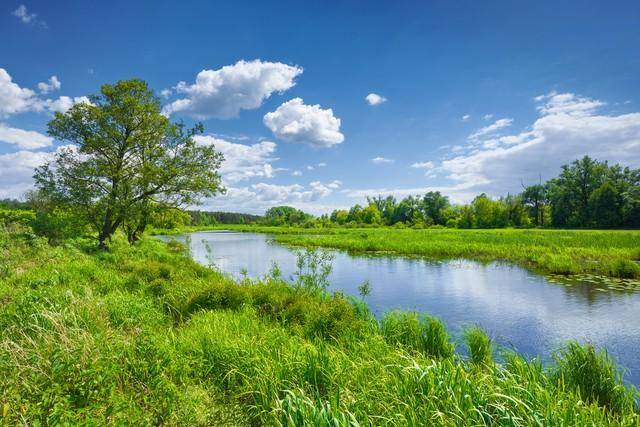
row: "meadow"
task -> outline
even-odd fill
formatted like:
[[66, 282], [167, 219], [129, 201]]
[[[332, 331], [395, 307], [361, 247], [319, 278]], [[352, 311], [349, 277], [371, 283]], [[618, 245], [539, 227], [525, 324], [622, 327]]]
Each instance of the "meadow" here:
[[636, 230], [504, 229], [459, 229], [437, 228], [415, 229], [384, 227], [358, 228], [316, 228], [278, 227], [243, 225], [224, 225], [215, 228], [266, 233], [272, 234], [277, 242], [293, 246], [333, 248], [358, 253], [385, 253], [432, 258], [463, 258], [484, 261], [504, 261], [513, 262], [540, 273], [566, 275], [586, 274], [628, 279], [640, 279], [640, 231]]
[[[495, 362], [491, 340], [479, 327], [466, 330], [463, 342], [453, 342], [440, 320], [424, 314], [394, 311], [376, 321], [361, 301], [336, 293], [331, 296], [313, 286], [292, 286], [281, 279], [276, 270], [262, 279], [237, 281], [193, 262], [177, 242], [167, 244], [148, 237], [131, 246], [118, 234], [107, 250], [98, 250], [93, 240], [76, 239], [54, 247], [25, 228], [15, 226], [0, 233], [0, 425], [116, 424], [130, 425], [640, 425], [637, 390], [624, 385], [614, 361], [601, 350], [571, 342], [556, 353], [554, 366], [546, 366], [513, 353], [503, 355], [502, 363]], [[340, 230], [326, 238], [372, 233], [403, 235], [395, 230]], [[460, 356], [459, 347], [465, 347], [468, 357]]]

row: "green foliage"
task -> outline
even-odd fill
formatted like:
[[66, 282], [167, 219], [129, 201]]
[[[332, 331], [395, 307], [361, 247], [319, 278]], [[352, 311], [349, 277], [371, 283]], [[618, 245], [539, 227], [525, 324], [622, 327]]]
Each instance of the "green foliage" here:
[[307, 214], [302, 211], [289, 206], [276, 206], [267, 210], [261, 222], [264, 225], [300, 225], [312, 218], [309, 214]]
[[294, 274], [295, 278], [295, 287], [306, 292], [319, 294], [325, 292], [330, 284], [328, 278], [331, 273], [332, 269], [333, 254], [327, 251], [314, 249], [306, 249], [297, 252], [296, 256], [297, 260], [296, 262], [297, 270]]
[[116, 238], [108, 251], [94, 251], [87, 240], [54, 247], [38, 244], [24, 232], [0, 232], [0, 366], [0, 423], [8, 425], [400, 425], [458, 425], [638, 425], [638, 408], [629, 404], [637, 394], [614, 377], [617, 392], [625, 402], [614, 413], [603, 399], [586, 403], [575, 387], [563, 385], [554, 369], [550, 374], [538, 363], [513, 356], [506, 365], [478, 371], [461, 358], [425, 356], [423, 348], [439, 348], [421, 343], [424, 336], [447, 337], [436, 323], [419, 320], [414, 340], [397, 341], [408, 325], [396, 328], [390, 345], [378, 324], [362, 317], [360, 309], [339, 293], [331, 296], [300, 292], [279, 280], [233, 282], [226, 276], [189, 260], [175, 244], [171, 248], [159, 241], [144, 240], [133, 247]]
[[570, 342], [554, 356], [556, 364], [553, 377], [559, 387], [576, 391], [580, 397], [588, 403], [595, 403], [616, 414], [623, 414], [634, 410], [635, 404], [632, 396], [628, 394], [622, 382], [622, 377], [612, 358], [604, 351], [598, 351], [591, 345], [582, 345], [576, 342]]
[[493, 352], [491, 340], [484, 330], [478, 327], [469, 327], [464, 332], [464, 337], [468, 348], [470, 360], [473, 365], [480, 366], [491, 366], [493, 363]]
[[27, 210], [5, 209], [0, 209], [0, 226], [4, 226], [13, 223], [28, 226], [32, 225], [36, 217], [35, 212], [31, 210]]
[[384, 316], [381, 322], [381, 332], [387, 342], [394, 344], [401, 344], [412, 350], [418, 351], [428, 357], [441, 358], [445, 358], [452, 357], [454, 353], [454, 347], [446, 330], [442, 321], [437, 318], [412, 312], [392, 311]]
[[187, 131], [182, 124], [172, 124], [161, 112], [161, 103], [143, 80], [129, 80], [101, 86], [101, 95], [90, 96], [90, 103], [77, 103], [63, 114], [58, 112], [48, 125], [48, 132], [52, 137], [77, 147], [59, 150], [52, 161], [36, 169], [35, 178], [39, 193], [55, 206], [69, 208], [85, 222], [93, 225], [103, 247], [119, 227], [124, 229], [130, 242], [136, 241], [149, 223], [152, 212], [160, 208], [196, 203], [202, 196], [209, 197], [221, 191], [218, 169], [224, 157], [211, 146], [198, 145], [192, 137], [204, 130], [201, 124]]

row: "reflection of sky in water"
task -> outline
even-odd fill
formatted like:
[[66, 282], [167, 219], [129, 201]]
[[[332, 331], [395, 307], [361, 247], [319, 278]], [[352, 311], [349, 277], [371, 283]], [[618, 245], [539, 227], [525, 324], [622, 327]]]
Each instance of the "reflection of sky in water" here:
[[[610, 290], [598, 291], [594, 284], [575, 284], [570, 287], [548, 283], [545, 278], [514, 266], [496, 263], [484, 264], [466, 260], [434, 261], [396, 257], [350, 256], [343, 252], [336, 252], [330, 281], [333, 289], [342, 289], [346, 294], [358, 295], [357, 287], [365, 280], [370, 280], [371, 293], [365, 300], [376, 315], [393, 308], [410, 309], [428, 313], [442, 318], [454, 336], [459, 338], [461, 326], [478, 323], [501, 345], [515, 348], [528, 355], [542, 355], [546, 358], [551, 350], [566, 340], [575, 339], [605, 347], [628, 371], [626, 376], [629, 381], [640, 385], [640, 293], [626, 293]], [[216, 267], [237, 277], [245, 269], [250, 277], [258, 277], [267, 273], [275, 261], [287, 279], [296, 269], [296, 257], [291, 249], [271, 242], [269, 237], [261, 234], [226, 232], [197, 232], [191, 234], [191, 254], [199, 262], [207, 265], [212, 262]], [[177, 239], [185, 242], [184, 235]]]

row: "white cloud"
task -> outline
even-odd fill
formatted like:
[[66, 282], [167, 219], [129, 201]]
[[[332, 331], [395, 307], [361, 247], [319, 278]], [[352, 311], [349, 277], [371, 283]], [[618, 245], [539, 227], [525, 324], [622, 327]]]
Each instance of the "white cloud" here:
[[[0, 117], [7, 117], [14, 114], [29, 112], [41, 112], [45, 111], [56, 112], [64, 112], [70, 108], [73, 104], [80, 102], [90, 103], [88, 98], [84, 96], [76, 97], [61, 96], [56, 99], [46, 99], [38, 97], [35, 91], [27, 88], [20, 87], [17, 83], [13, 82], [12, 78], [5, 69], [0, 68]], [[52, 76], [47, 83], [42, 82], [38, 84], [39, 89], [43, 94], [58, 89], [62, 86], [56, 76]]]
[[22, 88], [17, 84], [12, 81], [12, 78], [4, 68], [0, 68], [0, 117], [5, 117], [9, 115], [30, 111], [39, 111], [43, 109], [41, 101], [37, 98], [36, 94], [33, 90], [26, 88]]
[[85, 96], [76, 97], [72, 98], [67, 96], [61, 96], [55, 100], [48, 100], [44, 101], [44, 104], [49, 111], [53, 112], [57, 112], [64, 113], [68, 110], [74, 105], [78, 103], [84, 103], [91, 104], [89, 98]]
[[167, 99], [171, 96], [173, 92], [171, 89], [166, 88], [160, 91], [160, 96], [166, 99]]
[[268, 208], [279, 205], [290, 205], [308, 212], [316, 214], [328, 212], [337, 207], [325, 205], [321, 202], [336, 190], [340, 188], [342, 184], [338, 179], [327, 183], [322, 183], [318, 181], [311, 182], [307, 187], [298, 184], [286, 185], [267, 184], [263, 182], [243, 187], [228, 187], [226, 194], [207, 200], [204, 204], [205, 208], [213, 210], [227, 210], [256, 213], [262, 213]]
[[303, 174], [302, 172], [298, 170], [294, 170], [291, 174], [293, 176], [302, 176]]
[[472, 115], [466, 114], [462, 116], [461, 120], [466, 122], [466, 121], [470, 120], [471, 116]]
[[321, 162], [317, 164], [317, 167], [326, 167], [327, 165], [327, 163], [323, 162]]
[[22, 23], [27, 24], [35, 24], [39, 25], [44, 28], [47, 28], [47, 23], [39, 19], [37, 14], [29, 12], [29, 11], [25, 5], [21, 4], [17, 9], [12, 12], [12, 15], [17, 17]]
[[395, 161], [392, 159], [387, 158], [379, 156], [378, 157], [372, 158], [370, 161], [375, 164], [378, 164], [391, 163]]
[[53, 142], [53, 138], [47, 136], [35, 131], [31, 131], [10, 127], [3, 123], [0, 123], [0, 142], [17, 145], [20, 148], [28, 150], [51, 146]]
[[241, 110], [256, 109], [275, 92], [282, 93], [295, 85], [295, 78], [304, 71], [301, 67], [288, 65], [278, 62], [264, 62], [260, 60], [246, 61], [242, 60], [233, 65], [228, 65], [216, 70], [204, 70], [198, 73], [194, 85], [183, 82], [177, 84], [174, 91], [185, 96], [165, 106], [163, 110], [165, 114], [180, 113], [202, 120], [212, 118], [226, 119], [236, 117]]
[[57, 77], [57, 76], [54, 75], [49, 78], [47, 82], [42, 82], [38, 83], [38, 89], [39, 89], [41, 93], [46, 94], [53, 91], [59, 90], [61, 87], [61, 83]]
[[493, 118], [493, 114], [485, 114], [483, 117], [484, 120], [489, 120]]
[[[559, 94], [552, 93], [535, 98], [540, 116], [529, 127], [518, 133], [496, 137], [487, 132], [479, 136], [473, 142], [477, 147], [468, 153], [442, 160], [441, 165], [428, 170], [444, 173], [449, 182], [441, 185], [410, 188], [376, 188], [343, 190], [348, 197], [363, 198], [368, 195], [394, 195], [398, 197], [420, 194], [430, 191], [440, 191], [457, 203], [467, 202], [483, 191], [495, 197], [509, 193], [521, 192], [521, 182], [528, 183], [537, 182], [540, 173], [545, 180], [555, 176], [560, 172], [561, 166], [585, 155], [595, 158], [636, 168], [640, 167], [640, 112], [617, 115], [604, 114], [598, 110], [607, 103], [570, 93]], [[458, 145], [451, 148], [452, 153], [462, 152], [466, 147]]]
[[333, 115], [332, 109], [322, 109], [320, 105], [306, 105], [301, 98], [295, 98], [278, 106], [275, 111], [267, 113], [263, 119], [264, 124], [281, 140], [292, 143], [302, 143], [317, 147], [330, 147], [344, 142], [344, 136], [340, 131], [341, 121]]
[[424, 162], [417, 162], [412, 164], [411, 166], [412, 168], [425, 169], [432, 169], [436, 166], [435, 165], [433, 161], [428, 161]]
[[255, 178], [272, 178], [276, 172], [284, 169], [274, 168], [271, 163], [279, 159], [274, 156], [277, 145], [269, 141], [264, 141], [251, 145], [230, 142], [210, 135], [198, 135], [194, 137], [197, 143], [204, 145], [213, 145], [217, 151], [223, 153], [225, 159], [221, 167], [220, 172], [222, 179], [225, 184], [233, 184], [245, 180]]
[[309, 171], [310, 171], [314, 170], [314, 166], [309, 165], [305, 167], [307, 168], [306, 169]]
[[369, 105], [373, 106], [381, 104], [387, 101], [387, 100], [384, 96], [374, 93], [369, 93], [365, 98], [365, 99]]
[[599, 108], [607, 104], [606, 103], [571, 93], [565, 93], [559, 94], [554, 91], [548, 94], [538, 96], [534, 99], [538, 102], [545, 102], [537, 107], [538, 111], [543, 115], [562, 114], [566, 114], [574, 116], [590, 116]]
[[28, 190], [32, 189], [34, 169], [52, 158], [53, 153], [40, 151], [27, 151], [23, 150], [19, 151], [0, 155], [0, 198], [19, 198]]
[[513, 123], [513, 119], [507, 118], [497, 120], [492, 124], [485, 127], [481, 128], [474, 133], [469, 136], [469, 140], [476, 140], [481, 137], [486, 135], [493, 134], [502, 129], [508, 127]]
[[521, 190], [520, 182], [536, 182], [540, 173], [545, 180], [559, 174], [560, 166], [587, 154], [599, 160], [606, 160], [634, 167], [640, 167], [640, 112], [611, 116], [598, 111], [606, 103], [570, 93], [552, 94], [536, 97], [537, 107], [540, 115], [529, 128], [515, 134], [479, 140], [480, 149], [443, 161], [440, 169], [454, 182], [478, 193], [485, 192], [495, 196], [509, 192], [517, 192]]

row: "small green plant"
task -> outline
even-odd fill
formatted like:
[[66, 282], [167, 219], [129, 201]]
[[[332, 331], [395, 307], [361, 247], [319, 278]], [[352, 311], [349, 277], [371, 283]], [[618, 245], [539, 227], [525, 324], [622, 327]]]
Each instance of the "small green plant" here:
[[328, 251], [316, 249], [307, 249], [296, 252], [297, 259], [297, 270], [294, 274], [295, 281], [294, 286], [298, 289], [314, 294], [325, 293], [330, 284], [328, 278], [332, 271], [332, 263], [334, 256]]
[[371, 293], [371, 286], [369, 280], [365, 280], [358, 286], [358, 290], [359, 294], [363, 300]]
[[464, 331], [464, 336], [468, 349], [471, 363], [477, 366], [489, 366], [493, 363], [492, 346], [491, 340], [484, 330], [476, 326], [468, 328]]

